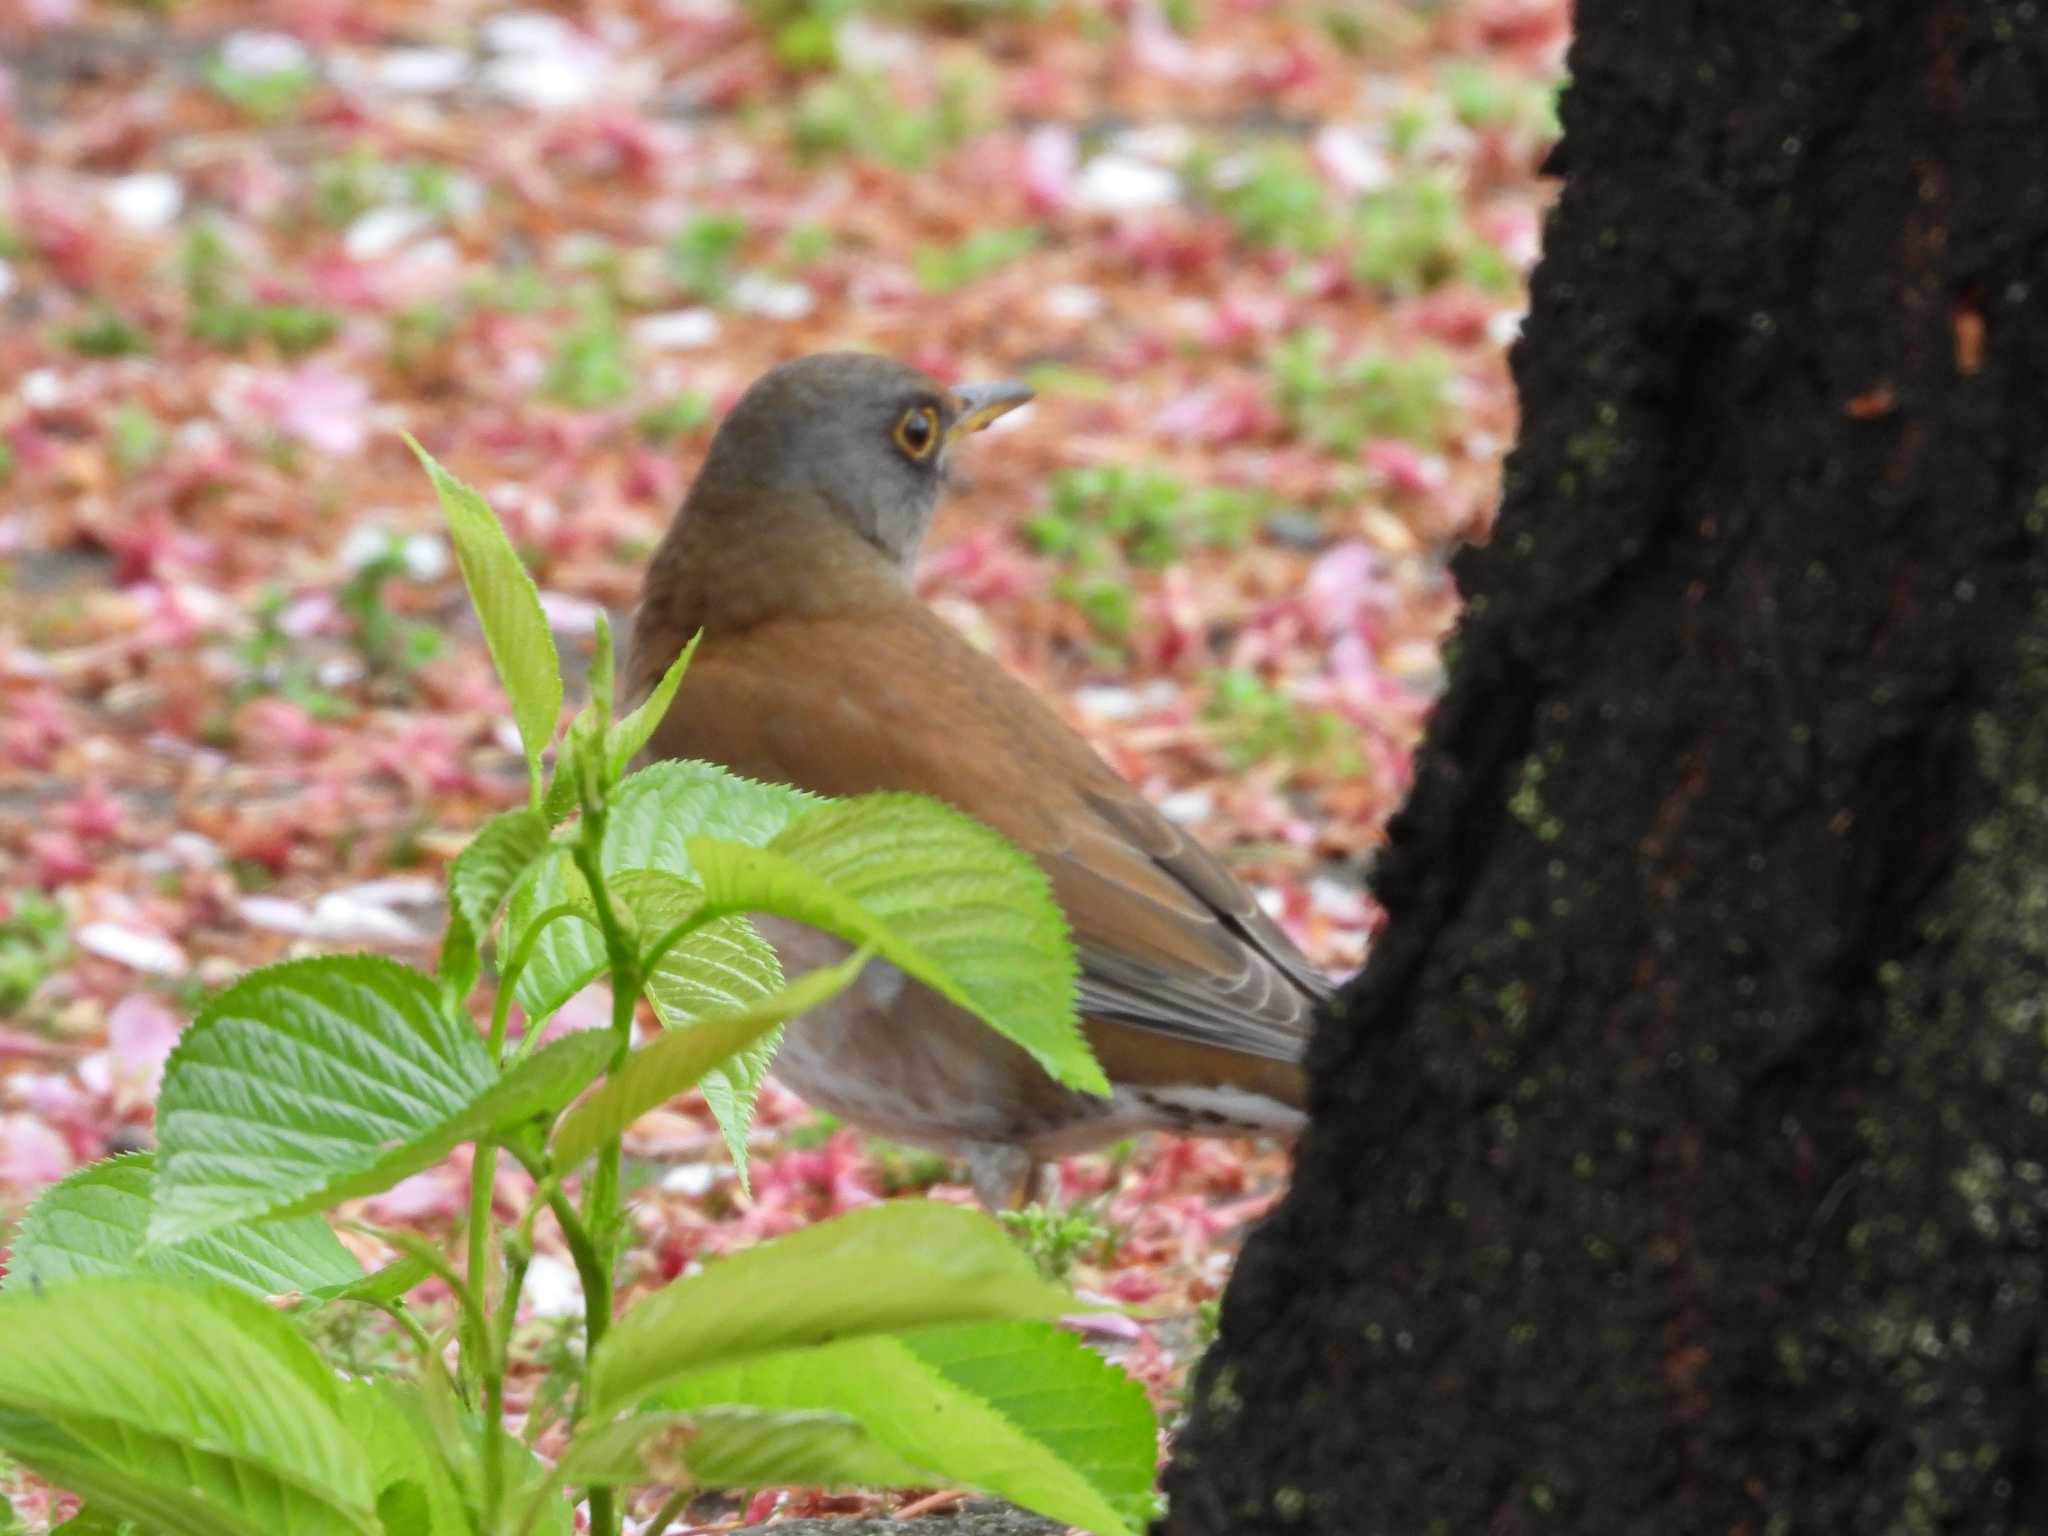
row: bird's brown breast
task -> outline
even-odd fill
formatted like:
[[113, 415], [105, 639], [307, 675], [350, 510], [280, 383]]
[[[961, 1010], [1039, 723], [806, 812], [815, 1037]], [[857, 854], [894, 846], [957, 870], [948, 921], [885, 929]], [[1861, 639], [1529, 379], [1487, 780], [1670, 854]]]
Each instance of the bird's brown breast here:
[[1239, 1088], [1291, 1105], [1302, 1100], [1300, 1063], [1314, 1009], [1329, 987], [1222, 864], [1158, 813], [1037, 695], [918, 602], [899, 574], [852, 534], [782, 502], [688, 509], [651, 569], [628, 674], [630, 692], [644, 693], [698, 627], [704, 637], [648, 755], [705, 759], [744, 775], [835, 796], [902, 790], [934, 796], [994, 827], [1041, 864], [1069, 920], [1081, 969], [1080, 1006], [1091, 1040], [1114, 1082]]

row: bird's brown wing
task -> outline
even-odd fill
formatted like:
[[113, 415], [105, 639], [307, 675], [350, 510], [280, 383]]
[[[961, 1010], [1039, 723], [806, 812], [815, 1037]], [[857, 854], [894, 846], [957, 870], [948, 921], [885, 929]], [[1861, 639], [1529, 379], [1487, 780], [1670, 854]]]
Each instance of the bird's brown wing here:
[[1189, 1050], [1151, 1054], [1164, 1070], [1173, 1057], [1206, 1058], [1217, 1052], [1291, 1065], [1301, 1058], [1315, 1006], [1331, 989], [1227, 869], [1139, 797], [1036, 694], [907, 598], [901, 606], [842, 617], [769, 622], [728, 637], [708, 632], [672, 711], [653, 741], [654, 755], [706, 758], [753, 777], [785, 781], [831, 796], [900, 789], [934, 795], [994, 826], [1042, 863], [1070, 920], [1081, 967], [1080, 1012], [1100, 1025], [1130, 1027], [1183, 1043]]

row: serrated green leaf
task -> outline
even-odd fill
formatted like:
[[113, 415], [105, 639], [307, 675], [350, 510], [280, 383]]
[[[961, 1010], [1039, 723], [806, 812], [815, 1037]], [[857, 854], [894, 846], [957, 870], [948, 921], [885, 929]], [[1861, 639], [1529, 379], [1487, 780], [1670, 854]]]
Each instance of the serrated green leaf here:
[[472, 1023], [443, 1009], [430, 979], [382, 956], [331, 956], [290, 962], [253, 972], [205, 1006], [168, 1061], [158, 1115], [161, 1148], [151, 1244], [177, 1243], [233, 1222], [293, 1215], [387, 1187], [437, 1161], [463, 1141], [485, 1138], [558, 1108], [588, 1084], [608, 1059], [608, 1042], [576, 1034], [556, 1042], [498, 1078]]
[[83, 1167], [48, 1189], [32, 1205], [14, 1239], [0, 1290], [45, 1289], [86, 1278], [134, 1276], [221, 1283], [257, 1296], [320, 1292], [363, 1282], [363, 1270], [320, 1217], [311, 1215], [280, 1221], [235, 1224], [182, 1243], [145, 1248], [155, 1175], [153, 1155], [137, 1152]]
[[823, 929], [856, 944], [872, 944], [880, 956], [974, 1014], [1028, 1052], [1057, 1082], [1106, 1097], [1110, 1086], [1080, 1031], [1075, 1011], [1077, 969], [1065, 920], [1042, 869], [990, 828], [936, 801], [913, 795], [877, 794], [837, 801], [806, 811], [761, 847], [704, 833], [689, 839], [688, 853], [710, 905], [729, 911], [767, 911]]
[[450, 914], [438, 968], [458, 999], [465, 996], [476, 981], [479, 948], [489, 934], [498, 911], [526, 872], [550, 850], [550, 825], [542, 813], [529, 807], [498, 814], [486, 823], [455, 858], [449, 873]]
[[[358, 1438], [369, 1461], [386, 1536], [475, 1536], [481, 1472], [482, 1420], [462, 1407], [444, 1371], [434, 1371], [420, 1385], [383, 1380], [342, 1382], [340, 1409], [347, 1432]], [[530, 1536], [573, 1536], [573, 1511], [567, 1502], [556, 1498], [531, 1510]], [[500, 1442], [509, 1455], [508, 1479], [521, 1488], [537, 1487], [548, 1474], [531, 1449], [517, 1440]], [[501, 1524], [500, 1533], [515, 1527]]]
[[17, 1292], [0, 1298], [0, 1337], [35, 1340], [35, 1347], [0, 1350], [0, 1449], [93, 1503], [102, 1518], [131, 1518], [154, 1536], [382, 1536], [365, 1456], [339, 1422], [337, 1380], [278, 1313], [237, 1293], [142, 1280], [87, 1280], [38, 1296]]
[[[783, 987], [783, 978], [776, 951], [743, 916], [712, 919], [668, 947], [646, 971], [643, 988], [664, 1028], [686, 1028], [763, 1003]], [[756, 1100], [781, 1035], [778, 1026], [703, 1075], [699, 1085], [728, 1146], [744, 1193], [750, 1193], [747, 1140]], [[610, 880], [612, 896], [632, 914], [645, 944], [651, 945], [702, 905], [702, 891], [663, 870], [624, 871]]]
[[[610, 798], [600, 865], [608, 875], [636, 869], [657, 869], [688, 879], [691, 872], [685, 842], [698, 832], [745, 844], [764, 843], [800, 812], [823, 802], [799, 789], [755, 783], [703, 762], [665, 761], [632, 774], [618, 784]], [[516, 998], [531, 1018], [545, 1018], [603, 971], [605, 960], [603, 939], [589, 924], [558, 921], [543, 932], [515, 986]], [[566, 859], [545, 860], [515, 893], [506, 922], [507, 943], [513, 943], [546, 910], [567, 898], [571, 886]]]
[[450, 868], [449, 891], [451, 906], [460, 911], [480, 937], [488, 934], [498, 912], [519, 880], [550, 848], [550, 830], [542, 814], [530, 808], [520, 808], [497, 815], [484, 824], [456, 858]]
[[716, 1405], [684, 1413], [639, 1414], [582, 1431], [564, 1452], [560, 1471], [567, 1484], [692, 1486], [719, 1489], [743, 1489], [792, 1484], [810, 1488], [894, 1487], [926, 1480], [930, 1474], [887, 1447], [853, 1418], [842, 1413], [811, 1411], [775, 1412], [744, 1406]]
[[[593, 1403], [608, 1413], [630, 1406], [679, 1377], [743, 1357], [818, 1344], [832, 1339], [946, 1323], [1060, 1316], [1079, 1307], [1071, 1294], [1047, 1281], [997, 1223], [980, 1212], [931, 1202], [899, 1201], [871, 1206], [746, 1250], [658, 1290], [625, 1313], [600, 1344], [592, 1359], [589, 1386]], [[859, 1284], [827, 1283], [828, 1276], [858, 1276]]]
[[605, 1083], [561, 1120], [554, 1135], [553, 1150], [558, 1167], [569, 1169], [625, 1130], [637, 1117], [696, 1084], [713, 1066], [731, 1059], [796, 1015], [829, 1000], [853, 980], [871, 955], [863, 950], [836, 965], [810, 972], [757, 1004], [671, 1031], [630, 1055]]
[[361, 1449], [366, 1459], [377, 1512], [388, 1536], [472, 1536], [473, 1526], [456, 1473], [441, 1459], [426, 1425], [418, 1388], [388, 1380], [352, 1380], [342, 1382], [337, 1410], [345, 1431]]
[[[422, 1150], [400, 1149], [409, 1167], [399, 1177], [438, 1161], [460, 1143], [500, 1135], [527, 1122], [551, 1116], [602, 1074], [617, 1049], [609, 1031], [584, 1029], [552, 1041], [512, 1067], [462, 1113], [423, 1144]], [[427, 1159], [413, 1166], [416, 1156]]]
[[428, 474], [450, 528], [451, 539], [490, 652], [519, 729], [537, 802], [541, 755], [553, 737], [564, 699], [559, 659], [535, 585], [494, 513], [478, 492], [447, 472], [409, 434], [405, 439]]
[[833, 1410], [858, 1419], [878, 1441], [944, 1483], [971, 1486], [1101, 1536], [1127, 1536], [1144, 1528], [1155, 1510], [1156, 1423], [1142, 1387], [1070, 1334], [1046, 1322], [1010, 1321], [943, 1327], [846, 1340], [746, 1359], [687, 1378], [661, 1391], [658, 1401], [671, 1412], [706, 1404], [743, 1402], [768, 1410]]
[[353, 1192], [387, 1154], [452, 1121], [493, 1083], [493, 1068], [473, 1024], [444, 1010], [429, 978], [386, 958], [371, 956], [329, 956], [288, 962], [252, 972], [207, 1003], [171, 1053], [160, 1097], [157, 1205], [149, 1230], [152, 1243], [172, 1243], [222, 1225], [319, 1205]]
[[631, 761], [645, 745], [668, 712], [702, 635], [702, 629], [693, 634], [644, 701], [629, 714], [614, 725], [608, 734], [608, 748], [614, 777], [622, 776]]

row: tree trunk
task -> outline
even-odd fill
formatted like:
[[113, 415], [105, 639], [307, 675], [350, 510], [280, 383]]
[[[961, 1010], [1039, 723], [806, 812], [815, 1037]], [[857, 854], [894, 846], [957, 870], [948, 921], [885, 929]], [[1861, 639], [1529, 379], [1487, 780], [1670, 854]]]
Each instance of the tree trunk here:
[[2036, 0], [1583, 0], [1564, 107], [1563, 186], [1514, 369], [1525, 416], [1494, 538], [1456, 567], [1469, 603], [1415, 785], [1374, 879], [1392, 920], [1314, 1055], [1319, 1097], [1291, 1196], [1245, 1249], [1169, 1480], [1168, 1532], [2048, 1532], [2048, 238], [2048, 5]]

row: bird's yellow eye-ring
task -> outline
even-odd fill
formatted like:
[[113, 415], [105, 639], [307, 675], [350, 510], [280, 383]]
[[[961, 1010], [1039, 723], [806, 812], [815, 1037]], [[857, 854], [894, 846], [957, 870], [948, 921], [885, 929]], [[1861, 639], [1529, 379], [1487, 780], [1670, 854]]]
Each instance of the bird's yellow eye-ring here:
[[923, 461], [932, 455], [940, 441], [937, 412], [931, 406], [919, 406], [906, 411], [894, 428], [893, 437], [898, 447], [913, 461]]

